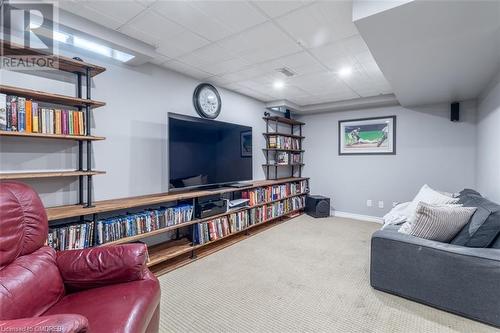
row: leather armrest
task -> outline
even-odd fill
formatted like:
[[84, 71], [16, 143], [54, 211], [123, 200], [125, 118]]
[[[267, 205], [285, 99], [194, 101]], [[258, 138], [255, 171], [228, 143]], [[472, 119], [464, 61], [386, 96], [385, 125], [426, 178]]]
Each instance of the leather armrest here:
[[146, 245], [137, 243], [112, 246], [106, 246], [81, 250], [73, 250], [57, 252], [57, 256], [56, 260], [64, 282], [66, 287], [71, 291], [88, 289], [113, 284], [142, 280], [147, 272], [146, 262], [147, 258], [147, 249]]
[[84, 333], [88, 331], [88, 320], [83, 316], [75, 314], [59, 314], [57, 315], [53, 315], [29, 318], [26, 318], [11, 320], [0, 321], [0, 332], [48, 332], [71, 333]]

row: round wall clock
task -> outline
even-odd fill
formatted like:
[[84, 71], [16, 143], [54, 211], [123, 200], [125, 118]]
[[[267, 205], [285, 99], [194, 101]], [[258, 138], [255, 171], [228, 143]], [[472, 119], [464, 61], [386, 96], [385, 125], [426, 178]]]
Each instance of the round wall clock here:
[[211, 119], [215, 119], [220, 113], [221, 109], [221, 99], [219, 94], [216, 88], [210, 84], [206, 83], [202, 83], [197, 86], [194, 92], [193, 97], [193, 103], [196, 110], [199, 115], [203, 117]]

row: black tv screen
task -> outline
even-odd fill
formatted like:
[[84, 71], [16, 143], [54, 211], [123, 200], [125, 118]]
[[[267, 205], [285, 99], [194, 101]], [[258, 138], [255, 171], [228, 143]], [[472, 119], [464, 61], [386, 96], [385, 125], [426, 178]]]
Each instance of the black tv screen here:
[[252, 179], [252, 128], [247, 126], [169, 113], [168, 122], [169, 150], [169, 189], [175, 189], [199, 187], [239, 182]]

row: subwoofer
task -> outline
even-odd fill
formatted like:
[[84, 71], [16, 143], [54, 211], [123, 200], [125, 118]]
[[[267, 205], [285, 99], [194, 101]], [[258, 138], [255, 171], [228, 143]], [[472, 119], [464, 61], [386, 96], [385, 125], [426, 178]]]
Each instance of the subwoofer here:
[[306, 198], [306, 205], [305, 210], [306, 214], [316, 218], [330, 217], [330, 198], [318, 195], [308, 195]]

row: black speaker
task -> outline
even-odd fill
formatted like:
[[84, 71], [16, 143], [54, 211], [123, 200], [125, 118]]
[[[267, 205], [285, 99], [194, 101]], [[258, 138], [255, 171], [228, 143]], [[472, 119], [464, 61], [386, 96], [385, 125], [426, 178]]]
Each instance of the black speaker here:
[[460, 109], [459, 106], [460, 106], [459, 102], [453, 102], [455, 103], [451, 103], [451, 105], [450, 110], [451, 108], [450, 116], [450, 120], [454, 122], [458, 122], [459, 120]]
[[305, 210], [306, 214], [316, 218], [330, 217], [330, 198], [318, 195], [308, 195], [306, 198], [306, 205]]
[[285, 114], [285, 118], [290, 119], [291, 119], [291, 114], [289, 109], [286, 109]]

